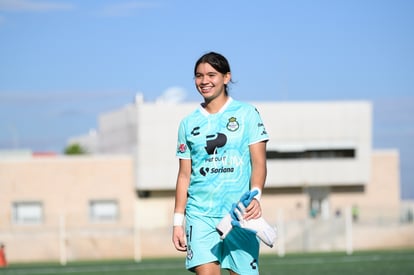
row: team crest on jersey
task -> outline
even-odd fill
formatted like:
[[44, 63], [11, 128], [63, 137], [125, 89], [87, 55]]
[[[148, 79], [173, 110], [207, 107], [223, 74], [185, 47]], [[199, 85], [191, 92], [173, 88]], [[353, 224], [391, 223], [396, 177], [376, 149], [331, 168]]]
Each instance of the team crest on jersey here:
[[229, 117], [229, 122], [227, 124], [227, 128], [228, 130], [233, 132], [238, 130], [239, 128], [239, 123], [238, 123], [236, 118], [235, 117], [231, 117], [230, 119]]

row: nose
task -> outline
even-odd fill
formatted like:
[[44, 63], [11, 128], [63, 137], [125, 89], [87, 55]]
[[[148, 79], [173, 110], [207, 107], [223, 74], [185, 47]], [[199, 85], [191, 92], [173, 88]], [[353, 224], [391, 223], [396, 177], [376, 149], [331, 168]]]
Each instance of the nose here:
[[206, 76], [200, 76], [199, 79], [199, 83], [200, 85], [204, 85], [208, 83], [208, 77]]

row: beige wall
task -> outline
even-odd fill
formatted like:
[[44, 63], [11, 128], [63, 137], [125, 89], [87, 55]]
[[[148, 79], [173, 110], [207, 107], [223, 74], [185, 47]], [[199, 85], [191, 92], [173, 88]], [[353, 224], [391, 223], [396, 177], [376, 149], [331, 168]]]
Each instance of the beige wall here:
[[380, 213], [383, 219], [398, 218], [401, 204], [400, 195], [400, 178], [399, 155], [397, 151], [393, 150], [389, 150], [385, 151], [375, 151], [372, 157], [371, 180], [364, 188], [365, 188], [363, 192], [357, 192], [331, 193], [331, 204], [333, 209], [338, 208], [343, 208], [357, 205], [360, 209], [360, 214], [361, 218], [371, 218], [374, 216], [378, 217], [378, 213]]
[[[414, 229], [414, 225], [404, 226], [398, 226], [400, 205], [399, 170], [399, 156], [397, 151], [391, 150], [389, 151], [374, 151], [372, 156], [371, 179], [368, 184], [357, 186], [345, 186], [332, 188], [329, 197], [330, 212], [332, 220], [324, 221], [329, 224], [335, 217], [335, 211], [340, 208], [342, 217], [340, 232], [341, 236], [335, 241], [339, 250], [345, 250], [345, 240], [344, 215], [347, 208], [358, 205], [360, 212], [360, 222], [354, 225], [354, 249], [401, 247], [414, 246], [414, 238], [407, 233]], [[149, 198], [140, 198], [137, 202], [137, 220], [150, 220], [149, 209], [158, 209], [154, 223], [148, 223], [141, 227], [141, 246], [145, 248], [142, 252], [144, 257], [169, 256], [174, 255], [178, 256], [184, 254], [174, 251], [171, 242], [171, 234], [172, 212], [174, 203], [173, 192], [153, 192]], [[296, 239], [303, 233], [304, 225], [309, 216], [309, 198], [305, 186], [300, 188], [266, 188], [262, 197], [262, 205], [264, 216], [268, 222], [275, 225], [279, 223], [279, 218], [283, 218], [287, 243]], [[262, 253], [276, 253], [278, 248], [269, 249], [262, 245]], [[310, 226], [320, 221], [324, 222], [320, 216], [314, 220], [309, 221]], [[392, 241], [384, 241], [384, 231], [388, 235], [387, 239]], [[324, 247], [313, 247], [318, 250]], [[384, 224], [394, 226], [384, 227]]]
[[[59, 232], [62, 217], [64, 219], [67, 236], [66, 243], [72, 252], [67, 254], [69, 259], [112, 257], [130, 257], [133, 248], [132, 239], [134, 198], [133, 174], [131, 158], [126, 156], [112, 157], [45, 157], [27, 159], [4, 160], [0, 162], [0, 241], [6, 244], [7, 255], [10, 260], [54, 260], [59, 258]], [[38, 201], [43, 203], [43, 224], [31, 225], [13, 224], [12, 219], [12, 203], [24, 201]], [[89, 200], [109, 199], [118, 201], [119, 209], [119, 220], [115, 222], [105, 222], [99, 223], [89, 221]]]
[[[0, 242], [5, 242], [7, 256], [11, 262], [24, 261], [58, 261], [62, 252], [60, 228], [65, 228], [64, 247], [68, 261], [110, 258], [132, 258], [170, 256], [184, 257], [184, 254], [175, 251], [171, 242], [171, 229], [174, 195], [173, 191], [154, 191], [147, 199], [136, 196], [133, 158], [128, 156], [86, 156], [84, 157], [59, 157], [0, 160]], [[380, 242], [375, 236], [376, 232], [386, 232], [389, 240], [396, 236], [394, 245], [414, 246], [414, 241], [406, 236], [407, 228], [401, 235], [396, 228], [376, 230], [377, 224], [366, 227], [362, 221], [383, 216], [387, 220], [398, 221], [400, 204], [399, 187], [399, 157], [397, 151], [379, 151], [373, 153], [372, 162], [371, 181], [364, 186], [332, 188], [329, 197], [330, 210], [332, 214], [338, 207], [342, 210], [354, 204], [360, 206], [361, 224], [355, 226], [355, 249], [389, 245], [390, 241]], [[307, 219], [309, 211], [309, 198], [305, 187], [267, 188], [262, 197], [262, 205], [265, 218], [272, 224], [277, 224], [281, 213], [285, 223], [289, 225], [287, 234], [292, 235], [292, 239], [303, 230], [303, 221]], [[44, 209], [44, 223], [39, 225], [17, 225], [12, 222], [12, 204], [17, 201], [43, 201]], [[119, 204], [119, 218], [117, 222], [96, 223], [89, 220], [89, 201], [95, 199], [110, 199], [117, 200]], [[60, 218], [65, 216], [65, 227], [60, 227]], [[277, 247], [271, 250], [264, 247], [263, 252], [275, 253]]]

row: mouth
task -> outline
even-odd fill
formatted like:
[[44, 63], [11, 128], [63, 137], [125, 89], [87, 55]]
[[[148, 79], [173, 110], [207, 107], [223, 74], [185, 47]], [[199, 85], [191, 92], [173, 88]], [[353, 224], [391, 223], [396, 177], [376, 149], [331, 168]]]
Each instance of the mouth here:
[[203, 93], [207, 93], [211, 91], [213, 87], [211, 86], [200, 86], [200, 91]]

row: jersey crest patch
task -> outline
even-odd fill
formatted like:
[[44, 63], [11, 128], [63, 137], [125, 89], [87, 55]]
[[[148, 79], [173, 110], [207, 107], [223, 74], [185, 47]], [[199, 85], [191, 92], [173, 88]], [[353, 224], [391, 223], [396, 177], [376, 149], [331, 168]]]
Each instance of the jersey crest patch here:
[[236, 118], [235, 117], [231, 117], [230, 119], [229, 117], [229, 122], [227, 124], [227, 128], [228, 130], [233, 132], [238, 130], [239, 128], [239, 123], [238, 123]]

